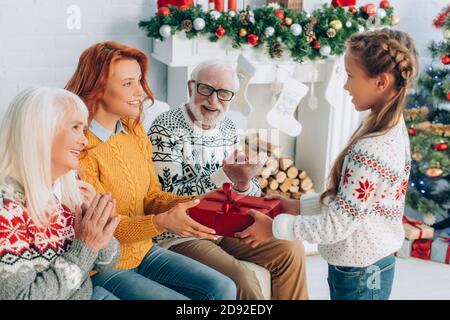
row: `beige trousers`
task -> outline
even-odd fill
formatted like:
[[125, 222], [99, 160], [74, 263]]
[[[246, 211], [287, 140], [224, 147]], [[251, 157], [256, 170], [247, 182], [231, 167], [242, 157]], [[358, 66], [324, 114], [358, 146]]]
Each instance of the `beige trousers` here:
[[308, 299], [306, 272], [306, 264], [304, 248], [302, 243], [282, 240], [275, 240], [254, 249], [235, 238], [225, 237], [217, 243], [213, 241], [198, 239], [180, 243], [169, 248], [173, 251], [182, 254], [209, 266], [214, 269], [226, 275], [234, 281], [238, 290], [238, 300], [250, 300], [263, 299], [263, 295], [257, 279], [255, 273], [242, 264], [239, 260], [251, 262], [268, 269], [271, 273], [272, 291], [272, 299], [279, 300], [293, 300]]

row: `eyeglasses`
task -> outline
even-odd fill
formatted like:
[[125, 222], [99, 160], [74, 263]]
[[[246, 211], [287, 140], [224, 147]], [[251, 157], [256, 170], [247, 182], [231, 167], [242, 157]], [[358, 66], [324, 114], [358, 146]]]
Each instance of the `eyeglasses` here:
[[219, 100], [224, 101], [230, 101], [234, 97], [235, 93], [232, 91], [225, 89], [215, 89], [215, 88], [211, 86], [206, 84], [193, 81], [193, 83], [196, 83], [197, 93], [203, 96], [210, 96], [214, 93], [217, 92], [217, 96]]

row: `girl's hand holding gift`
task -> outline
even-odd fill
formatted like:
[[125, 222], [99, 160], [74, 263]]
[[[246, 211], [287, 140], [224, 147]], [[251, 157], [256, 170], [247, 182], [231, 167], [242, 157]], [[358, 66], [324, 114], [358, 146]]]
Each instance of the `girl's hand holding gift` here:
[[281, 195], [274, 194], [270, 194], [265, 196], [264, 199], [271, 200], [275, 199], [281, 201], [281, 212], [293, 215], [299, 215], [300, 213], [300, 200], [292, 199], [287, 198]]

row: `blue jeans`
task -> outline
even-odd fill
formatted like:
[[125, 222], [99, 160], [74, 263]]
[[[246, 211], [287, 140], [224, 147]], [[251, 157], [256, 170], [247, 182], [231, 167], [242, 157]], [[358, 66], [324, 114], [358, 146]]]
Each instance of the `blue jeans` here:
[[96, 285], [93, 289], [93, 294], [92, 292], [91, 300], [119, 300], [118, 298], [111, 293], [105, 289], [101, 287], [97, 286]]
[[391, 255], [382, 259], [367, 267], [346, 267], [329, 265], [328, 272], [328, 282], [330, 290], [330, 296], [332, 300], [388, 300], [391, 292], [395, 270], [395, 256]]
[[153, 244], [152, 249], [147, 253], [142, 262], [137, 268], [130, 270], [109, 270], [98, 273], [92, 277], [94, 286], [101, 286], [122, 300], [186, 300], [190, 299], [197, 300], [235, 300], [237, 292], [236, 286], [231, 279], [215, 270], [199, 262], [187, 257], [165, 249]]

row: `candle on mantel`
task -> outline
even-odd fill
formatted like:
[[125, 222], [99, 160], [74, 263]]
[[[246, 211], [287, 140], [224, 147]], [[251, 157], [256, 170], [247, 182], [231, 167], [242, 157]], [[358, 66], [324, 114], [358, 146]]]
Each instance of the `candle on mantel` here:
[[228, 0], [228, 9], [229, 11], [233, 11], [236, 12], [237, 10], [237, 0]]
[[215, 0], [215, 10], [219, 12], [223, 12], [224, 10], [224, 0]]

